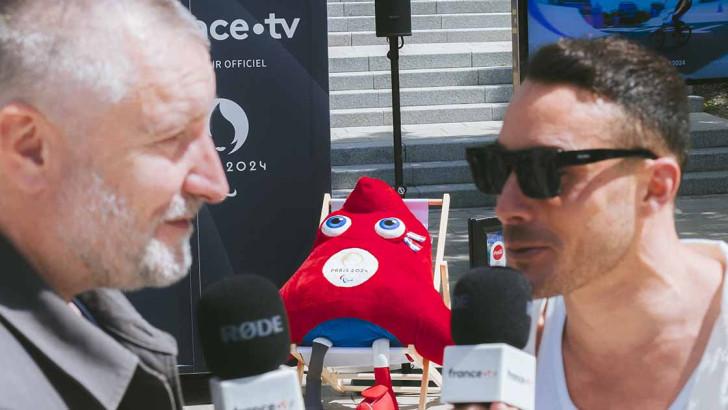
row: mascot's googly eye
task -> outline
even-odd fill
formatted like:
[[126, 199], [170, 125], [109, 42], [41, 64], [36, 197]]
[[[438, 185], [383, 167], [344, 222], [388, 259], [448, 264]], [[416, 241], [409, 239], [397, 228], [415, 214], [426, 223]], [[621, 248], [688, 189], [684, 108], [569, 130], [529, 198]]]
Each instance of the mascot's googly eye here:
[[399, 237], [403, 235], [405, 231], [406, 227], [404, 223], [400, 219], [392, 217], [384, 218], [378, 221], [375, 225], [375, 229], [376, 233], [382, 237], [387, 239], [391, 239]]
[[340, 235], [344, 233], [350, 227], [352, 223], [350, 218], [342, 215], [337, 215], [328, 217], [322, 225], [321, 230], [323, 234], [329, 237], [335, 237]]

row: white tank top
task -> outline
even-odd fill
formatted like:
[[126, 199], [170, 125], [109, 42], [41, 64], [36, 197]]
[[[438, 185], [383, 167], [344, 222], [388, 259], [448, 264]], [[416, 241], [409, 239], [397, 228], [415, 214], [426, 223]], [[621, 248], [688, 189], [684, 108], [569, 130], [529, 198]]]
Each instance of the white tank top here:
[[[705, 352], [700, 363], [668, 410], [701, 409], [728, 409], [728, 314], [728, 280], [724, 279], [721, 312], [715, 324]], [[545, 322], [537, 357], [536, 393], [535, 398], [536, 410], [577, 410], [569, 395], [564, 372], [562, 350], [562, 338], [566, 315], [563, 298], [559, 296], [548, 299], [545, 315]], [[724, 261], [728, 260], [728, 246], [725, 242], [691, 240], [686, 242], [708, 245], [722, 255]], [[537, 322], [544, 301], [535, 301], [532, 310], [532, 322]], [[525, 350], [534, 352], [535, 326], [532, 326], [531, 339]]]

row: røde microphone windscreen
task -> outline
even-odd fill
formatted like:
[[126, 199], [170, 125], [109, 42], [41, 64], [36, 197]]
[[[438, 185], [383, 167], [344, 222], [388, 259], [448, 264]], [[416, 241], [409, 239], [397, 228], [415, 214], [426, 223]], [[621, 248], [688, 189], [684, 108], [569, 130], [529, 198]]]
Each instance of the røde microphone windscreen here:
[[530, 327], [530, 317], [527, 310], [528, 304], [531, 300], [531, 287], [526, 278], [518, 271], [505, 267], [479, 267], [472, 270], [458, 281], [454, 289], [451, 318], [451, 328], [453, 340], [459, 345], [470, 345], [488, 343], [505, 343], [520, 349], [527, 345]]
[[203, 293], [199, 302], [198, 311], [199, 330], [204, 356], [209, 369], [216, 376], [222, 379], [238, 378], [261, 374], [276, 369], [287, 360], [290, 350], [290, 337], [285, 309], [277, 289], [273, 283], [262, 277], [254, 275], [233, 275], [208, 286]]
[[442, 396], [442, 400], [449, 403], [483, 403], [502, 402], [521, 409], [534, 409], [535, 357], [521, 350], [528, 341], [531, 320], [528, 312], [531, 290], [529, 283], [520, 272], [504, 267], [475, 268], [456, 283], [453, 294], [452, 315], [452, 336], [457, 345], [445, 348]]
[[288, 324], [284, 306], [277, 289], [273, 283], [262, 277], [251, 275], [234, 275], [211, 285], [203, 293], [198, 306], [198, 322], [204, 357], [214, 377], [210, 380], [211, 393], [215, 409], [270, 408], [285, 408], [289, 410], [303, 410], [304, 406], [299, 382], [295, 370], [282, 365], [290, 355], [290, 340]]

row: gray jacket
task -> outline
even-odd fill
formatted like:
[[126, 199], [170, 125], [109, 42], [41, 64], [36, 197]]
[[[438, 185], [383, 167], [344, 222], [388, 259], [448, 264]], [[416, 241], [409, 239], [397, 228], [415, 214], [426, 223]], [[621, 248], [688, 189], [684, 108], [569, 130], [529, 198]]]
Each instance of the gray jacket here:
[[176, 362], [177, 349], [175, 340], [169, 335], [153, 327], [140, 316], [122, 293], [116, 290], [102, 289], [89, 292], [79, 297], [93, 317], [95, 324], [73, 312], [57, 294], [53, 292], [4, 238], [0, 235], [0, 409], [182, 409], [182, 401]]

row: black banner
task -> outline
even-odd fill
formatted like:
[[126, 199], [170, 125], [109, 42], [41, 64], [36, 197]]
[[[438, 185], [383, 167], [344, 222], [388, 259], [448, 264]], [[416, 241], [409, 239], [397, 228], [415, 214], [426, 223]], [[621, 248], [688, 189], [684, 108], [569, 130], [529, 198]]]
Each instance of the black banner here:
[[151, 289], [130, 294], [130, 299], [151, 323], [175, 335], [179, 345], [179, 363], [183, 372], [204, 371], [194, 316], [201, 291], [209, 284], [227, 275], [249, 273], [265, 276], [281, 286], [308, 255], [314, 239], [324, 192], [330, 191], [330, 138], [329, 123], [326, 1], [270, 0], [180, 0], [197, 17], [199, 27], [209, 37], [213, 63], [217, 77], [217, 99], [211, 112], [209, 128], [227, 175], [231, 191], [224, 203], [203, 208], [198, 216], [196, 234], [192, 237], [193, 264], [191, 274], [178, 284], [167, 289]]
[[187, 4], [212, 44], [212, 57], [217, 77], [218, 99], [211, 115], [210, 128], [230, 184], [231, 192], [223, 204], [211, 207], [209, 221], [200, 217], [200, 223], [212, 223], [216, 229], [198, 229], [203, 233], [217, 230], [229, 260], [219, 260], [221, 253], [206, 254], [204, 243], [215, 238], [198, 237], [201, 245], [198, 260], [203, 287], [226, 273], [253, 273], [265, 276], [281, 286], [309, 253], [316, 229], [323, 195], [330, 187], [330, 152], [326, 12], [326, 1], [267, 0], [263, 1], [237, 0], [190, 0]]

